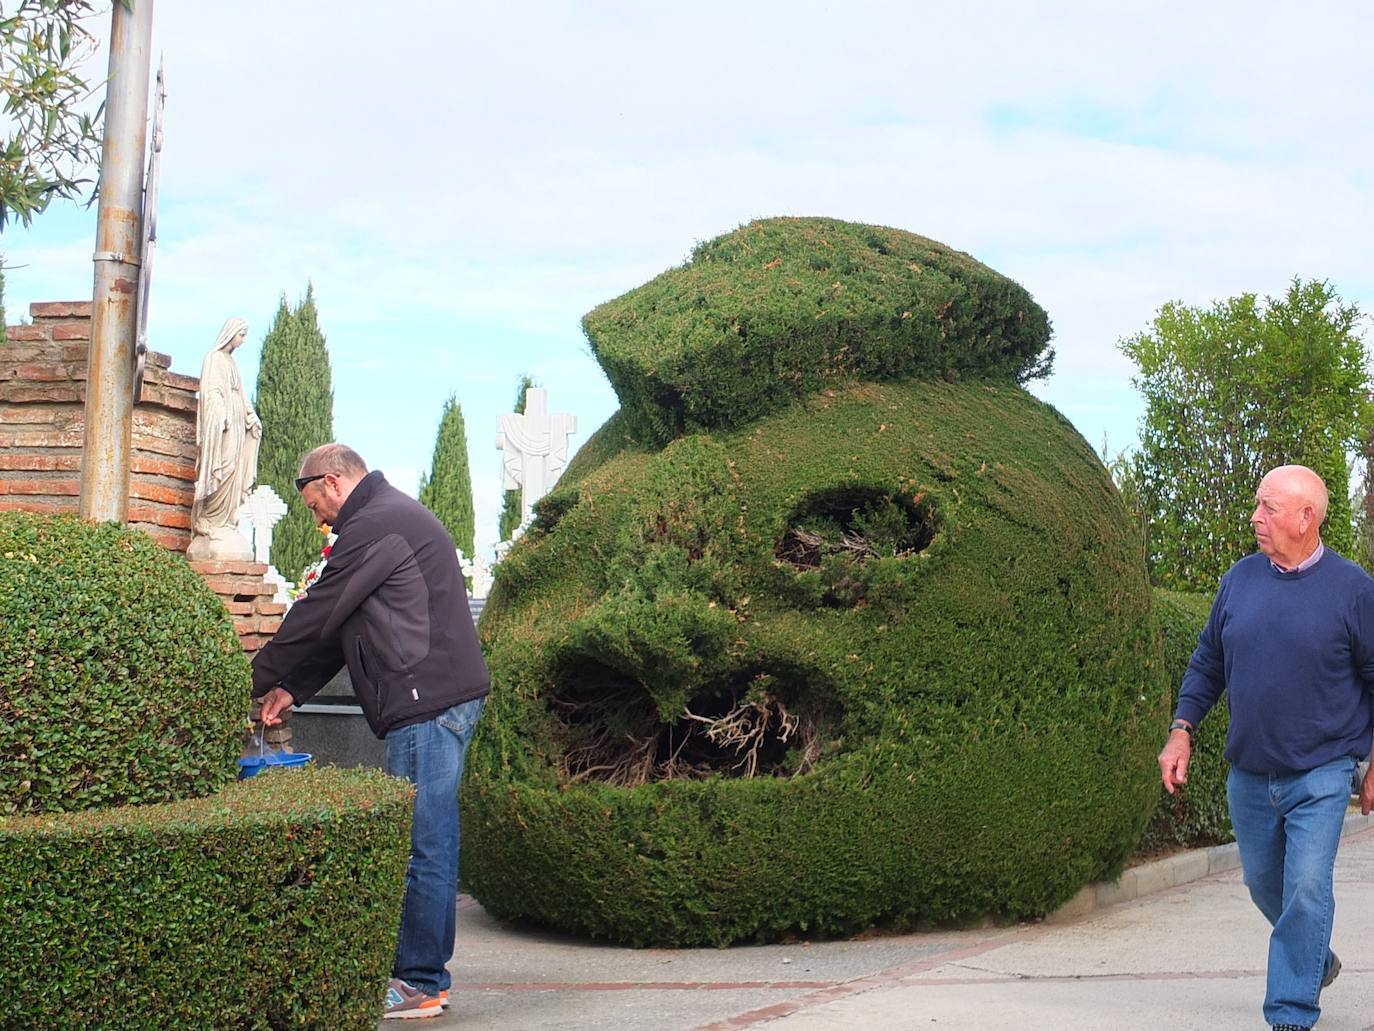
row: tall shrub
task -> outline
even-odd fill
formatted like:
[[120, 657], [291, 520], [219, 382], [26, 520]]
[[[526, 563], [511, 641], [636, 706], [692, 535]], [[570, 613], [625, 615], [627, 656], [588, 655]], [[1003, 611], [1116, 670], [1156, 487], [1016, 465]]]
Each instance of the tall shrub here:
[[[500, 541], [509, 540], [520, 524], [522, 517], [521, 491], [517, 489], [504, 492], [502, 509], [499, 517], [498, 534]], [[527, 393], [530, 388], [537, 385], [534, 379], [527, 373], [521, 375], [513, 411], [520, 414], [525, 412]]]
[[289, 579], [295, 579], [305, 566], [319, 559], [320, 539], [313, 516], [298, 497], [294, 484], [303, 454], [333, 439], [331, 371], [325, 338], [319, 327], [312, 286], [308, 286], [304, 300], [293, 310], [282, 296], [273, 324], [264, 340], [256, 387], [255, 407], [264, 427], [259, 455], [258, 482], [270, 485], [288, 504], [288, 512], [273, 532], [272, 563]]
[[1134, 469], [1140, 504], [1148, 524], [1148, 559], [1154, 583], [1176, 590], [1213, 591], [1222, 573], [1255, 547], [1248, 522], [1257, 483], [1269, 468], [1290, 463], [1309, 465], [1323, 477], [1331, 493], [1328, 520], [1322, 531], [1326, 543], [1347, 556], [1354, 553], [1347, 455], [1361, 446], [1368, 417], [1370, 384], [1356, 306], [1343, 304], [1328, 282], [1294, 280], [1285, 296], [1260, 300], [1248, 293], [1201, 309], [1170, 302], [1162, 307], [1149, 329], [1122, 342], [1121, 348], [1140, 368], [1133, 380], [1147, 405]]
[[465, 556], [473, 557], [475, 548], [475, 520], [464, 418], [456, 397], [451, 395], [445, 404], [435, 442], [429, 475], [422, 474], [419, 490], [419, 499], [443, 524]]

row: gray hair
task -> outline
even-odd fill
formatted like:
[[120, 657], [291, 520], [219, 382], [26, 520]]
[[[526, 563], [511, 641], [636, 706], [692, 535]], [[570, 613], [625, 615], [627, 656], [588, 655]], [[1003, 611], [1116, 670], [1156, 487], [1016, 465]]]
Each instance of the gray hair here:
[[303, 458], [300, 468], [300, 475], [307, 476], [331, 473], [337, 476], [362, 477], [369, 473], [366, 464], [357, 452], [345, 445], [337, 443], [329, 443], [313, 449]]

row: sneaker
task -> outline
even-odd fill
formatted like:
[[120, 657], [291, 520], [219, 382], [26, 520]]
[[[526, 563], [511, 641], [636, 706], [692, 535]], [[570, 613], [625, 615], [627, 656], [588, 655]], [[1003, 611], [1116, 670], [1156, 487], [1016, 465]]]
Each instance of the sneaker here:
[[440, 994], [441, 1008], [445, 1010], [449, 1009], [449, 992], [446, 990], [441, 990]]
[[1338, 976], [1341, 971], [1342, 964], [1337, 955], [1333, 951], [1331, 954], [1331, 962], [1325, 972], [1319, 989], [1318, 998], [1320, 998], [1320, 990], [1330, 985]]
[[385, 999], [383, 1019], [413, 1019], [440, 1016], [443, 1011], [443, 1001], [441, 996], [432, 996], [398, 978], [392, 978], [389, 983]]

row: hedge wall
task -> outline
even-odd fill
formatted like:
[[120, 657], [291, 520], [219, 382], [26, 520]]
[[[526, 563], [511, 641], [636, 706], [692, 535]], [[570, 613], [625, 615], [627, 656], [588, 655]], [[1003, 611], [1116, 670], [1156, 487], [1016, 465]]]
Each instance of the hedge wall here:
[[[1230, 766], [1223, 758], [1230, 718], [1225, 695], [1206, 717], [1195, 735], [1187, 785], [1176, 795], [1169, 795], [1160, 785], [1155, 810], [1140, 844], [1141, 852], [1171, 847], [1212, 845], [1233, 840], [1226, 794], [1226, 778]], [[1162, 633], [1165, 662], [1170, 693], [1170, 715], [1175, 708], [1184, 672], [1210, 612], [1212, 596], [1154, 589], [1154, 609]], [[1167, 733], [1160, 727], [1157, 744], [1162, 747]]]
[[0, 941], [4, 942], [4, 981], [0, 993], [0, 1025], [7, 1029], [89, 1028], [142, 1030], [159, 1028], [314, 1029], [374, 1031], [392, 959], [409, 849], [410, 787], [376, 773], [306, 769], [273, 771], [196, 801], [68, 814], [0, 818]]
[[241, 784], [233, 782], [251, 686], [250, 671], [224, 606], [187, 564], [138, 531], [75, 519], [0, 513], [0, 941], [4, 942], [0, 1021], [2, 1028], [374, 1028], [390, 968], [409, 851], [409, 787], [384, 777], [323, 771], [275, 771]]
[[490, 912], [635, 944], [686, 945], [852, 932], [881, 921], [902, 925], [984, 916], [1030, 917], [1052, 911], [1088, 881], [1115, 875], [1136, 843], [1156, 798], [1156, 755], [1169, 704], [1137, 533], [1094, 452], [1057, 412], [1010, 384], [929, 382], [841, 383], [737, 431], [689, 435], [659, 450], [624, 446], [624, 421], [612, 420], [539, 507], [536, 522], [500, 566], [480, 629], [497, 684], [468, 758], [464, 818], [464, 881]]
[[582, 323], [591, 346], [621, 401], [626, 427], [638, 439], [660, 443], [699, 429], [738, 426], [834, 383], [850, 379], [977, 378], [1019, 383], [1048, 373], [1050, 326], [1045, 312], [1022, 287], [960, 251], [898, 229], [819, 218], [774, 218], [754, 222], [697, 247], [688, 263], [592, 310]]

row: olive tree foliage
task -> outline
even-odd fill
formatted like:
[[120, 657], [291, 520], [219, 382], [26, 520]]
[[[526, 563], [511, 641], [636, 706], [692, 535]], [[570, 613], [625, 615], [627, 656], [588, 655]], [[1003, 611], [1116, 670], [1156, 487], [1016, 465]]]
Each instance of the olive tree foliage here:
[[1328, 282], [1294, 279], [1285, 296], [1262, 299], [1247, 293], [1200, 309], [1173, 302], [1163, 305], [1149, 328], [1119, 345], [1140, 369], [1133, 381], [1146, 400], [1140, 447], [1114, 477], [1145, 525], [1147, 561], [1155, 584], [1175, 590], [1212, 591], [1227, 568], [1255, 548], [1248, 521], [1257, 483], [1268, 470], [1283, 464], [1306, 464], [1321, 475], [1331, 492], [1323, 542], [1345, 555], [1355, 555], [1355, 534], [1347, 489], [1350, 473], [1349, 454], [1363, 450], [1369, 422], [1370, 378], [1359, 328], [1363, 318], [1356, 305], [1343, 303]]
[[421, 474], [418, 498], [443, 524], [453, 538], [455, 544], [469, 559], [475, 554], [475, 517], [464, 418], [456, 397], [451, 395], [445, 403], [436, 437], [429, 474]]
[[[498, 521], [498, 536], [501, 541], [509, 540], [519, 526], [523, 515], [522, 508], [522, 492], [518, 489], [504, 492], [502, 507]], [[528, 373], [522, 373], [517, 391], [513, 412], [523, 414], [525, 410], [528, 389], [537, 386], [536, 382]]]
[[[107, 5], [84, 0], [0, 0], [0, 84], [4, 98], [0, 133], [0, 231], [14, 218], [26, 226], [55, 199], [80, 199], [96, 181], [90, 171], [99, 164], [103, 105], [94, 100], [103, 83], [85, 79], [86, 65], [97, 49], [97, 40], [85, 23]], [[129, 10], [134, 0], [117, 0]]]

